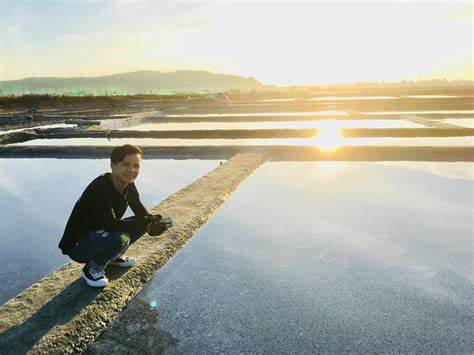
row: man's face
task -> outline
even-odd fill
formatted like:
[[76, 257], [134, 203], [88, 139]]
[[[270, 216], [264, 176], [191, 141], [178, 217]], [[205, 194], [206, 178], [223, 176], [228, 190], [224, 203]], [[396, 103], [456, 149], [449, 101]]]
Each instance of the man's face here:
[[111, 163], [112, 173], [118, 180], [128, 184], [133, 182], [137, 177], [140, 170], [141, 158], [140, 154], [131, 154], [125, 156], [119, 163]]

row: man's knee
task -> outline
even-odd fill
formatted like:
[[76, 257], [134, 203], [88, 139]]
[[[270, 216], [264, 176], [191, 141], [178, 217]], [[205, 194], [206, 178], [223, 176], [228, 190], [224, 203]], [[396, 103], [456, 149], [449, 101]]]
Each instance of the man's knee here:
[[129, 245], [130, 243], [130, 234], [128, 233], [119, 233], [120, 241], [122, 247], [125, 247]]
[[129, 246], [130, 242], [130, 237], [129, 233], [123, 232], [118, 232], [120, 233], [115, 233], [112, 235], [111, 242], [114, 248], [118, 251], [119, 251]]

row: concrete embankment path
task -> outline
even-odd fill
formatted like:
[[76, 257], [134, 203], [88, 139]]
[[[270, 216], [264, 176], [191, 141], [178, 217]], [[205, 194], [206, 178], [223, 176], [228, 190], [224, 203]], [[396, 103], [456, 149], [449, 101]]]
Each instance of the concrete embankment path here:
[[139, 292], [146, 281], [150, 280], [159, 268], [164, 265], [209, 218], [213, 215], [229, 196], [265, 159], [262, 154], [239, 154], [160, 203], [151, 211], [167, 216], [173, 216], [176, 226], [158, 237], [144, 236], [130, 247], [127, 253], [138, 258], [138, 263], [130, 269], [107, 268], [107, 274], [111, 282], [103, 289], [88, 288], [80, 277], [81, 264], [71, 262], [46, 277], [0, 307], [0, 353], [4, 354], [29, 352], [36, 353], [61, 353], [82, 352], [86, 350], [118, 315], [131, 299]]

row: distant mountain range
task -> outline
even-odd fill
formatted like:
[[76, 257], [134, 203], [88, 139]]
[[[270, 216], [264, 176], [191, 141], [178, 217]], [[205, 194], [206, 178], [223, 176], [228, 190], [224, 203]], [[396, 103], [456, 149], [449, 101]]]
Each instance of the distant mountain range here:
[[156, 71], [140, 71], [96, 77], [80, 77], [60, 78], [56, 77], [28, 78], [18, 80], [0, 81], [0, 89], [2, 94], [43, 93], [75, 93], [120, 94], [153, 93], [190, 92], [205, 91], [216, 92], [234, 89], [243, 91], [270, 88], [253, 78], [234, 75], [219, 74], [203, 71], [180, 70], [168, 73]]

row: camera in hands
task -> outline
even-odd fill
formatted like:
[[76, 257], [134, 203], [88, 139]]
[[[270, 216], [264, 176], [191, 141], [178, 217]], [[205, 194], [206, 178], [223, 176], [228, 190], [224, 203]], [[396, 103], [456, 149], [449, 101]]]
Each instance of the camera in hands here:
[[147, 233], [151, 236], [156, 236], [160, 235], [168, 229], [175, 226], [173, 218], [170, 216], [164, 218], [160, 215], [156, 215], [152, 216], [147, 216], [149, 217], [147, 218], [151, 220], [146, 229]]

